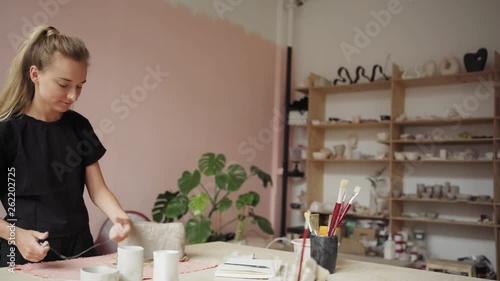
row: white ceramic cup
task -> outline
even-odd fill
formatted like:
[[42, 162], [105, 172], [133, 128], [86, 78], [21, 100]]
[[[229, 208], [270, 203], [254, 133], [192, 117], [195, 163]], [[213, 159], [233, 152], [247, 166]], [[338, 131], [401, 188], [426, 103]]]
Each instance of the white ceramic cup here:
[[144, 248], [140, 246], [119, 246], [117, 250], [117, 268], [119, 272], [120, 281], [143, 281], [143, 268]]
[[91, 267], [87, 267], [81, 268], [80, 273], [80, 280], [83, 281], [118, 281], [119, 279], [119, 273], [117, 269], [112, 268], [105, 266], [89, 266]]
[[153, 252], [154, 264], [153, 281], [178, 281], [178, 275], [179, 251], [175, 250], [157, 250]]

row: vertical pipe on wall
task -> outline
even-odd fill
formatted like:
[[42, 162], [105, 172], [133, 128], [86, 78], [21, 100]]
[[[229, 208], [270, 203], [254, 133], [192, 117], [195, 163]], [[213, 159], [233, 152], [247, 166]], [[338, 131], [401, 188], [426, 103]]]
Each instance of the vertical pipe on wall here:
[[289, 110], [291, 95], [291, 80], [292, 58], [293, 25], [295, 2], [294, 0], [290, 0], [286, 7], [288, 9], [287, 40], [287, 52], [286, 71], [284, 109], [285, 107], [284, 115], [284, 133], [283, 137], [284, 141], [283, 148], [283, 158], [282, 189], [282, 197], [281, 220], [281, 225], [280, 236], [286, 236], [287, 211], [288, 191], [289, 148], [289, 141], [290, 131], [288, 114]]

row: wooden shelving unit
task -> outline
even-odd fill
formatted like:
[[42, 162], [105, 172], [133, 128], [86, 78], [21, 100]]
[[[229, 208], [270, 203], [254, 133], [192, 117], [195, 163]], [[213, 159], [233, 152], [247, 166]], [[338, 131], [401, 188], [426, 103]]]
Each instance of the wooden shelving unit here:
[[379, 159], [381, 160], [375, 159], [323, 159], [325, 160], [319, 159], [308, 159], [309, 162], [319, 162], [338, 163], [388, 163], [389, 161], [389, 159]]
[[431, 140], [412, 141], [402, 140], [396, 140], [390, 141], [390, 143], [399, 144], [411, 145], [426, 144], [443, 144], [447, 145], [452, 144], [493, 144], [494, 140], [493, 138], [485, 138], [483, 139], [463, 139]]
[[413, 202], [426, 203], [447, 204], [462, 204], [475, 205], [479, 205], [490, 206], [499, 205], [500, 203], [496, 203], [487, 201], [479, 201], [461, 200], [455, 199], [457, 200], [436, 199], [431, 199], [433, 198], [428, 199], [414, 198], [406, 198], [402, 197], [404, 198], [391, 198], [392, 201], [398, 201]]
[[[388, 165], [388, 172], [391, 184], [391, 191], [404, 192], [403, 180], [405, 164], [425, 165], [468, 165], [473, 169], [491, 169], [493, 177], [493, 202], [468, 202], [448, 200], [393, 198], [389, 201], [389, 215], [387, 219], [393, 233], [401, 230], [406, 223], [413, 222], [483, 228], [484, 229], [494, 231], [496, 252], [496, 268], [500, 269], [500, 160], [434, 160], [398, 161], [394, 159], [395, 152], [404, 151], [405, 147], [423, 144], [450, 145], [478, 145], [486, 147], [496, 152], [500, 150], [500, 83], [494, 84], [494, 116], [489, 116], [459, 119], [443, 119], [437, 118], [414, 120], [362, 123], [355, 124], [347, 123], [322, 123], [318, 125], [308, 124], [308, 157], [306, 166], [307, 178], [308, 207], [314, 201], [323, 202], [324, 174], [325, 166], [363, 163], [370, 164], [377, 164], [384, 163]], [[406, 90], [410, 88], [430, 87], [468, 83], [480, 83], [484, 81], [500, 81], [500, 53], [494, 52], [494, 69], [480, 72], [464, 73], [453, 75], [411, 79], [402, 79], [402, 72], [397, 65], [393, 65], [392, 80], [368, 83], [322, 87], [312, 87], [308, 89], [297, 89], [309, 96], [309, 107], [308, 116], [309, 120], [326, 120], [327, 95], [358, 93], [369, 91], [381, 91], [389, 95], [391, 107], [390, 115], [394, 118], [405, 113], [406, 95]], [[391, 139], [378, 142], [389, 146], [389, 160], [319, 160], [311, 159], [312, 152], [318, 151], [323, 147], [327, 137], [326, 131], [349, 129], [363, 130], [373, 128], [387, 128]], [[409, 203], [414, 204], [460, 204], [466, 207], [480, 206], [492, 209], [494, 223], [490, 224], [463, 221], [455, 221], [439, 219], [417, 218], [403, 217], [404, 206]], [[425, 126], [431, 127], [463, 125], [480, 125], [486, 127], [491, 126], [491, 138], [475, 139], [454, 139], [417, 141], [400, 140], [399, 136], [404, 133], [407, 128]]]
[[492, 124], [495, 118], [491, 117], [482, 117], [480, 118], [475, 118], [453, 119], [441, 119], [419, 120], [397, 121], [393, 122], [393, 125], [398, 126], [396, 125], [411, 126], [431, 126], [446, 125], [469, 124]]
[[480, 227], [493, 228], [497, 228], [500, 226], [493, 224], [482, 223], [476, 222], [458, 221], [456, 220], [434, 219], [415, 218], [405, 217], [399, 217], [393, 216], [392, 215], [391, 220], [405, 222], [403, 221], [413, 222], [434, 223], [439, 224], [454, 225], [469, 226]]
[[355, 123], [334, 123], [315, 125], [311, 125], [311, 128], [326, 129], [351, 129], [364, 128], [362, 129], [371, 128], [376, 128], [385, 127], [389, 128], [390, 124], [390, 122], [386, 121], [382, 122], [377, 122]]
[[424, 163], [445, 164], [490, 164], [490, 165], [494, 162], [491, 160], [394, 160], [391, 162], [398, 163], [413, 163], [417, 164], [420, 163]]

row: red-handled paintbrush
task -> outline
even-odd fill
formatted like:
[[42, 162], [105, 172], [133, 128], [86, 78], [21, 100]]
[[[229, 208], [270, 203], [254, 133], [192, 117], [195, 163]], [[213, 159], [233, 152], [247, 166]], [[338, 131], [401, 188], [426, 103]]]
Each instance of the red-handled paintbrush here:
[[334, 227], [338, 218], [343, 200], [344, 195], [346, 191], [349, 181], [344, 179], [341, 182], [338, 195], [338, 198], [333, 210], [332, 217], [330, 223], [330, 227], [328, 231], [328, 236], [332, 236], [333, 233], [335, 228]]
[[302, 266], [304, 253], [306, 241], [308, 234], [308, 230], [310, 214], [308, 210], [304, 215], [305, 217], [305, 221], [303, 233], [303, 241], [302, 246], [300, 259], [298, 276], [297, 280], [300, 281], [301, 277]]
[[349, 201], [345, 207], [341, 211], [341, 215], [340, 213], [339, 217], [334, 226], [334, 236], [336, 233], [337, 226], [338, 228], [352, 205], [353, 201], [355, 198], [359, 193], [362, 188], [363, 187], [357, 186], [356, 186], [353, 192]]

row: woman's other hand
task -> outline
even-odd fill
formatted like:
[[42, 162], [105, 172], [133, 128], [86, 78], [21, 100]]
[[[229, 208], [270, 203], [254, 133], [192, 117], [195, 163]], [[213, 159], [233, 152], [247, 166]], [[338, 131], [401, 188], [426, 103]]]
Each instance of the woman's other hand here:
[[131, 230], [131, 222], [130, 218], [126, 217], [128, 218], [117, 218], [114, 225], [113, 226], [110, 230], [109, 234], [109, 238], [118, 243], [122, 241], [128, 237]]
[[22, 228], [17, 228], [16, 231], [16, 240], [15, 238], [16, 245], [19, 251], [25, 260], [32, 262], [38, 262], [44, 259], [51, 247], [46, 243], [42, 245], [39, 242], [39, 240], [44, 240], [48, 238], [49, 233], [47, 232], [42, 233], [37, 231], [21, 229]]

